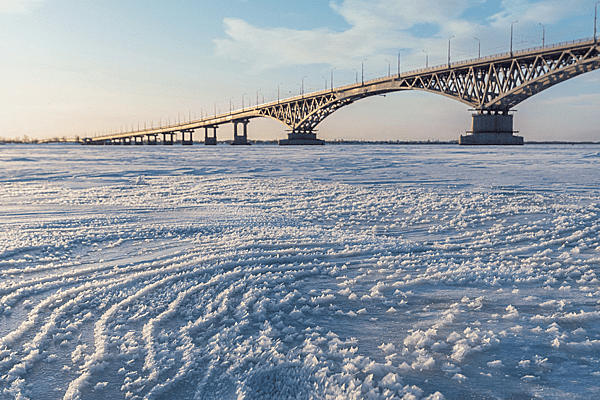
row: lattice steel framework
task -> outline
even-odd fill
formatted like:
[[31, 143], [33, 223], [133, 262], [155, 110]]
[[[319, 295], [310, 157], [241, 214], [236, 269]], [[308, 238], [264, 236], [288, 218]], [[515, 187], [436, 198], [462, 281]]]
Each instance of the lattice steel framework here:
[[328, 116], [340, 108], [351, 103], [361, 97], [348, 97], [340, 98], [339, 93], [330, 92], [323, 95], [304, 98], [288, 102], [282, 102], [278, 104], [263, 108], [259, 110], [259, 115], [272, 118], [282, 122], [288, 126], [292, 132], [299, 133], [306, 133], [313, 132], [316, 126]]
[[549, 49], [540, 49], [511, 56], [507, 55], [495, 57], [488, 60], [477, 60], [467, 63], [435, 68], [420, 72], [376, 81], [370, 81], [359, 87], [355, 85], [319, 95], [308, 95], [303, 98], [285, 101], [259, 109], [258, 115], [273, 118], [287, 125], [292, 132], [312, 132], [319, 123], [338, 109], [362, 98], [395, 91], [410, 90], [420, 90], [443, 95], [462, 102], [482, 113], [506, 113], [521, 102], [534, 95], [559, 83], [585, 73], [600, 68], [600, 53], [598, 43], [591, 41], [586, 43]]
[[312, 133], [320, 122], [340, 108], [366, 97], [404, 90], [419, 90], [442, 95], [460, 101], [483, 114], [492, 113], [505, 114], [515, 106], [530, 97], [561, 82], [600, 68], [600, 47], [595, 39], [574, 43], [522, 51], [518, 53], [501, 55], [418, 71], [367, 81], [361, 84], [350, 85], [326, 91], [318, 92], [266, 104], [228, 114], [217, 115], [176, 127], [171, 126], [152, 130], [112, 135], [86, 140], [119, 140], [123, 138], [193, 130], [208, 126], [212, 127], [242, 119], [269, 117], [284, 123], [293, 134]]
[[506, 112], [521, 102], [534, 95], [559, 83], [585, 73], [600, 68], [600, 55], [598, 43], [590, 42], [589, 44], [557, 49], [533, 51], [520, 55], [462, 66], [455, 66], [438, 71], [416, 75], [402, 79], [400, 89], [416, 89], [444, 95], [462, 102], [481, 112]]

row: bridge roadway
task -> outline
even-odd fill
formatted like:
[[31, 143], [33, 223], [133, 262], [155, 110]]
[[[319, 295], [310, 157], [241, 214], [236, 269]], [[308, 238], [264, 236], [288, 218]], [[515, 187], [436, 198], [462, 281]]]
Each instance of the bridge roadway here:
[[[561, 82], [600, 68], [600, 48], [597, 39], [583, 39], [574, 41], [506, 53], [401, 73], [266, 103], [188, 122], [148, 129], [107, 135], [83, 139], [83, 144], [173, 144], [181, 132], [181, 144], [193, 144], [192, 136], [194, 131], [205, 128], [205, 145], [217, 144], [217, 126], [228, 123], [234, 123], [234, 136], [232, 144], [248, 144], [247, 127], [249, 120], [259, 117], [273, 118], [285, 124], [289, 130], [288, 139], [280, 140], [279, 144], [324, 144], [316, 136], [315, 129], [318, 124], [338, 109], [363, 98], [403, 90], [420, 90], [443, 95], [466, 104], [474, 111], [470, 135], [460, 136], [459, 144], [523, 144], [523, 137], [514, 136], [512, 108], [532, 96]], [[156, 138], [162, 135], [161, 142]]]

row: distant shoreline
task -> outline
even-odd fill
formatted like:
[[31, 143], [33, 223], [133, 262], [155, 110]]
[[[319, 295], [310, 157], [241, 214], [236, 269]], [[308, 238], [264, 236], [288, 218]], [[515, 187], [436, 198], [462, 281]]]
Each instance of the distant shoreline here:
[[[433, 140], [421, 141], [374, 141], [352, 140], [339, 140], [327, 141], [326, 139], [325, 144], [330, 145], [458, 145], [458, 140], [442, 141]], [[600, 145], [600, 142], [586, 141], [525, 141], [523, 145]], [[41, 141], [35, 140], [27, 142], [23, 141], [7, 140], [9, 141], [0, 141], [0, 145], [19, 144], [43, 145], [50, 144], [71, 144], [76, 145], [82, 143], [73, 141]], [[278, 145], [278, 140], [249, 140], [250, 143], [258, 145]], [[217, 142], [220, 144], [231, 144], [231, 139]], [[203, 145], [204, 141], [193, 141], [197, 145]], [[180, 144], [180, 140], [173, 143]]]

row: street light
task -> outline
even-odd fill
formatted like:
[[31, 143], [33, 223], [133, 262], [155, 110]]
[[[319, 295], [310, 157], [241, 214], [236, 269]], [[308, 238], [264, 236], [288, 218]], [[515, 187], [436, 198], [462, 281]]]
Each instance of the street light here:
[[479, 44], [478, 45], [478, 58], [481, 58], [481, 53], [480, 51], [481, 47], [481, 43], [480, 39], [476, 38], [474, 39], [477, 40]]
[[232, 112], [232, 106], [233, 108], [232, 103], [232, 101], [233, 97], [231, 97], [230, 100], [229, 104], [230, 102], [230, 115]]
[[331, 80], [330, 78], [331, 90], [333, 91], [334, 84], [333, 75], [333, 70], [334, 70], [337, 68], [335, 67], [331, 69]]
[[388, 78], [391, 74], [391, 64], [386, 58], [385, 61], [388, 62]]
[[354, 69], [351, 70], [355, 71], [356, 75], [356, 77], [355, 82], [358, 83], [358, 71]]
[[362, 72], [361, 83], [363, 86], [364, 84], [364, 61], [367, 61], [367, 59], [364, 59], [361, 63]]
[[325, 90], [327, 90], [327, 78], [326, 78], [322, 76], [322, 80], [323, 78], [325, 82]]
[[244, 98], [246, 95], [246, 94], [245, 92], [242, 96], [242, 112], [244, 109]]
[[398, 51], [398, 77], [400, 77], [401, 65], [401, 52], [405, 50], [406, 49], [402, 49]]
[[545, 47], [545, 26], [541, 23], [538, 24], [541, 26], [542, 26], [543, 30], [542, 47]]
[[515, 23], [518, 23], [518, 21], [513, 21], [515, 22], [511, 22], [511, 38], [510, 47], [510, 51], [511, 57], [513, 54], [513, 28]]
[[426, 68], [428, 68], [428, 52], [424, 50], [422, 50], [426, 55]]
[[278, 92], [277, 98], [278, 104], [280, 101], [280, 85], [284, 83], [279, 83], [278, 85], [278, 89], [277, 94]]
[[448, 39], [448, 68], [452, 67], [451, 66], [450, 59], [450, 43], [451, 39], [455, 37], [456, 36], [453, 36]]

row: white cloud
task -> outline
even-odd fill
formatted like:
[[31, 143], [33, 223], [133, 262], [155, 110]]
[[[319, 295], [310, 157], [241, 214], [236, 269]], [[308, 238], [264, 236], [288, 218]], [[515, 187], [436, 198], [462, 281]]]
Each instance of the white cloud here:
[[592, 107], [597, 108], [598, 104], [600, 104], [600, 93], [591, 93], [589, 94], [581, 94], [570, 96], [558, 96], [550, 98], [544, 101], [543, 104], [548, 105], [559, 105], [565, 107]]
[[[332, 2], [330, 7], [347, 21], [351, 28], [341, 32], [336, 32], [329, 29], [298, 30], [283, 28], [258, 28], [243, 20], [230, 18], [224, 20], [226, 38], [214, 40], [217, 46], [216, 55], [237, 59], [247, 63], [257, 70], [295, 65], [326, 64], [340, 66], [356, 65], [356, 61], [368, 57], [375, 57], [386, 49], [395, 48], [406, 42], [420, 49], [426, 39], [413, 37], [407, 30], [417, 24], [424, 23], [438, 25], [441, 30], [440, 35], [457, 35], [472, 31], [476, 27], [458, 17], [468, 8], [478, 4], [483, 0], [439, 0], [417, 1], [379, 0], [346, 0], [339, 4]], [[428, 45], [432, 53], [436, 51], [432, 44]]]
[[42, 3], [46, 0], [0, 0], [0, 13], [27, 13], [38, 7]]
[[[247, 63], [254, 71], [297, 65], [325, 64], [342, 68], [351, 68], [365, 58], [382, 60], [391, 57], [398, 48], [410, 48], [405, 54], [407, 66], [420, 67], [423, 56], [422, 49], [427, 49], [431, 66], [440, 63], [445, 59], [448, 38], [453, 36], [453, 56], [464, 59], [477, 56], [474, 37], [485, 38], [483, 48], [493, 53], [507, 51], [506, 28], [513, 21], [518, 20], [529, 25], [557, 21], [573, 15], [585, 14], [585, 6], [574, 0], [553, 0], [534, 2], [527, 0], [502, 0], [500, 12], [487, 19], [488, 25], [481, 25], [463, 16], [468, 9], [485, 4], [484, 0], [341, 0], [331, 2], [330, 7], [343, 17], [350, 26], [346, 31], [336, 32], [328, 28], [308, 30], [300, 30], [284, 28], [258, 28], [241, 19], [224, 19], [226, 38], [215, 40], [218, 56], [234, 59]], [[432, 38], [417, 37], [411, 33], [411, 28], [424, 23], [439, 27], [439, 32]]]
[[588, 5], [579, 0], [550, 0], [534, 2], [527, 0], [503, 0], [501, 4], [502, 11], [489, 18], [493, 26], [507, 26], [512, 22], [517, 20], [521, 23], [553, 23], [572, 16], [584, 14], [589, 9]]

